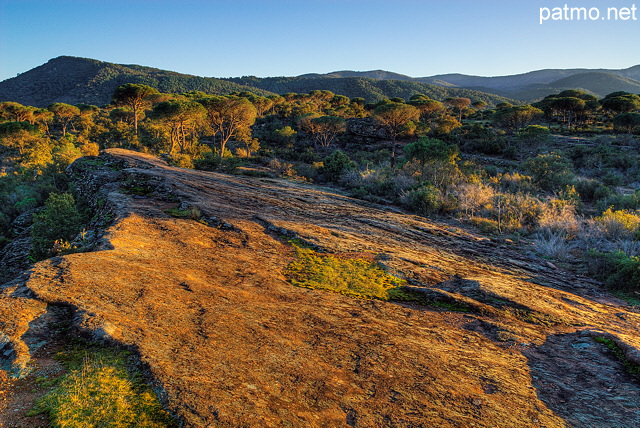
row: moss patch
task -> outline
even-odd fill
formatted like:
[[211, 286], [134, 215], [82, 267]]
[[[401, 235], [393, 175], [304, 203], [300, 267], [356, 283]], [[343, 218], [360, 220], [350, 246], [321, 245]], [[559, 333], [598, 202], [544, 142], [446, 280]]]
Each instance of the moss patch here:
[[350, 296], [371, 299], [389, 300], [389, 290], [400, 285], [405, 281], [388, 274], [378, 264], [361, 259], [345, 259], [330, 255], [321, 255], [309, 248], [305, 248], [296, 243], [293, 243], [298, 258], [288, 266], [286, 276], [293, 285], [307, 288], [329, 290]]

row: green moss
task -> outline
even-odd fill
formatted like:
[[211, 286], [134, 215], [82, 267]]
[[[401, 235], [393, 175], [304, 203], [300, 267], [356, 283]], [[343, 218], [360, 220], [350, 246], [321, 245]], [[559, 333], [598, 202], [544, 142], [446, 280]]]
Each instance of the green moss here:
[[309, 248], [304, 247], [296, 243], [292, 243], [295, 249], [298, 258], [287, 267], [286, 276], [292, 284], [301, 287], [333, 291], [350, 296], [370, 299], [374, 299], [389, 300], [389, 290], [402, 284], [404, 281], [389, 274], [377, 264], [361, 259], [345, 259], [330, 255], [321, 255]]
[[640, 378], [640, 365], [630, 361], [626, 358], [623, 351], [620, 347], [615, 341], [607, 337], [599, 336], [594, 338], [594, 340], [599, 343], [604, 344], [613, 354], [616, 358], [622, 362], [626, 370], [632, 375]]

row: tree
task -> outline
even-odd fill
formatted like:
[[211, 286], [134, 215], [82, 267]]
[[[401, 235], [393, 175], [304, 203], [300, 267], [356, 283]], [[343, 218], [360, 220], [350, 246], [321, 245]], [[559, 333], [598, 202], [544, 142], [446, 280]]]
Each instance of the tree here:
[[0, 118], [9, 121], [20, 122], [24, 121], [28, 122], [32, 124], [35, 122], [34, 113], [37, 109], [35, 107], [27, 106], [22, 105], [16, 102], [8, 101], [0, 102]]
[[321, 171], [330, 181], [335, 182], [339, 180], [342, 173], [346, 170], [355, 168], [355, 164], [346, 154], [339, 150], [336, 150], [328, 156], [324, 158]]
[[541, 154], [526, 161], [524, 165], [525, 169], [531, 173], [534, 183], [538, 185], [545, 190], [563, 189], [570, 182], [573, 177], [573, 166], [571, 161], [557, 153], [553, 152], [548, 154]]
[[585, 110], [586, 106], [586, 101], [582, 99], [574, 97], [561, 97], [550, 100], [549, 107], [563, 118], [563, 122], [568, 123], [569, 131], [571, 129], [575, 118]]
[[135, 84], [129, 83], [120, 86], [115, 90], [112, 98], [114, 103], [118, 106], [125, 106], [130, 108], [133, 112], [134, 131], [136, 136], [138, 135], [138, 123], [140, 112], [140, 110], [151, 105], [150, 96], [158, 93], [158, 90], [152, 87], [142, 84]]
[[535, 121], [544, 114], [543, 111], [530, 105], [526, 105], [522, 106], [511, 106], [500, 108], [494, 113], [493, 120], [495, 125], [505, 130], [509, 136], [513, 135], [519, 130]]
[[420, 121], [425, 123], [430, 124], [432, 120], [438, 116], [444, 109], [443, 104], [439, 101], [434, 100], [430, 99], [423, 95], [416, 97], [415, 96], [407, 103], [419, 109], [420, 114]]
[[535, 149], [535, 148], [546, 143], [550, 140], [551, 136], [549, 128], [539, 125], [528, 125], [520, 130], [517, 135], [519, 159], [521, 161], [523, 160], [524, 148], [527, 147]]
[[445, 103], [456, 110], [457, 110], [458, 114], [458, 120], [461, 121], [462, 119], [462, 111], [466, 108], [471, 104], [471, 100], [469, 98], [459, 97], [453, 98], [448, 98]]
[[172, 155], [177, 144], [180, 148], [180, 153], [184, 153], [187, 147], [187, 135], [190, 134], [193, 138], [197, 124], [201, 121], [206, 112], [203, 106], [199, 103], [195, 101], [181, 100], [172, 100], [162, 102], [156, 105], [152, 112], [151, 117], [167, 125], [170, 131], [170, 147], [169, 154]]
[[327, 149], [339, 135], [345, 132], [347, 128], [346, 121], [342, 118], [334, 116], [322, 116], [306, 115], [298, 122], [303, 130], [311, 135], [314, 142], [314, 147], [320, 145], [322, 148]]
[[[619, 114], [624, 113], [633, 112], [640, 109], [640, 96], [632, 94], [628, 94], [624, 95], [620, 95], [611, 97], [609, 96], [605, 97], [602, 101], [602, 105], [603, 109], [611, 112], [615, 114]], [[613, 94], [620, 94], [619, 92]]]
[[613, 118], [613, 122], [615, 129], [625, 131], [630, 134], [638, 132], [640, 129], [640, 113], [622, 113], [617, 115]]
[[68, 193], [58, 194], [52, 193], [47, 200], [43, 211], [34, 215], [33, 225], [31, 230], [32, 242], [32, 255], [37, 260], [41, 260], [49, 256], [55, 240], [70, 240], [80, 230], [81, 224], [81, 217], [76, 207], [75, 201], [72, 195]]
[[256, 108], [250, 101], [245, 98], [234, 96], [213, 96], [199, 99], [198, 102], [204, 107], [207, 121], [215, 135], [219, 135], [220, 139], [220, 155], [224, 157], [227, 142], [238, 132], [250, 128], [255, 122], [257, 114]]
[[405, 156], [409, 159], [416, 160], [421, 166], [422, 175], [425, 175], [425, 168], [428, 162], [432, 161], [436, 161], [455, 164], [459, 158], [459, 148], [454, 144], [448, 144], [441, 140], [433, 138], [423, 137], [415, 142], [409, 144], [404, 148]]
[[66, 136], [67, 128], [69, 124], [73, 121], [73, 119], [80, 115], [80, 110], [78, 107], [74, 106], [64, 103], [54, 103], [49, 106], [48, 110], [52, 112], [56, 121], [62, 126], [63, 136]]
[[414, 106], [402, 103], [391, 102], [378, 106], [374, 111], [374, 117], [387, 131], [392, 139], [391, 166], [395, 167], [395, 158], [398, 135], [401, 133], [402, 127], [410, 121], [418, 120], [420, 113], [418, 109]]

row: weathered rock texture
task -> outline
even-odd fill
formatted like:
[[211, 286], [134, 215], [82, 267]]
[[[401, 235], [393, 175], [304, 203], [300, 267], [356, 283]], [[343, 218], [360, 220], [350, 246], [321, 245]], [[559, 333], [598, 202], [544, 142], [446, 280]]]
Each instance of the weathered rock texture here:
[[[175, 168], [147, 155], [114, 149], [102, 161], [75, 165], [72, 172], [113, 223], [94, 251], [39, 262], [22, 284], [6, 290], [0, 304], [3, 333], [18, 345], [30, 321], [41, 315], [49, 303], [76, 307], [76, 327], [95, 337], [104, 337], [135, 348], [167, 395], [168, 405], [190, 427], [228, 426], [487, 427], [637, 426], [640, 387], [611, 355], [586, 335], [610, 335], [631, 351], [640, 349], [640, 315], [600, 290], [595, 283], [527, 255], [526, 248], [485, 239], [457, 227], [347, 198], [331, 190], [280, 180], [246, 178]], [[434, 301], [467, 308], [468, 312], [448, 311], [436, 306], [361, 300], [322, 291], [295, 288], [282, 275], [294, 255], [284, 236], [295, 236], [330, 253], [368, 254]], [[170, 217], [164, 210], [180, 205], [199, 209], [206, 223]], [[568, 370], [581, 362], [594, 381], [575, 379]], [[37, 297], [11, 297], [19, 288]], [[557, 391], [580, 388], [575, 397]]]

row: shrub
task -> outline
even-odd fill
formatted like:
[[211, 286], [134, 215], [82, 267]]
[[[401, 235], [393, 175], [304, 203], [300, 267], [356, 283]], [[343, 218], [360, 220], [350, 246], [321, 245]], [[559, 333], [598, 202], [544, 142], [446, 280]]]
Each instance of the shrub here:
[[168, 161], [170, 165], [182, 168], [194, 169], [194, 164], [190, 155], [183, 153], [177, 153], [172, 155], [171, 155]]
[[34, 223], [31, 231], [32, 243], [32, 257], [36, 260], [42, 260], [50, 255], [54, 242], [58, 240], [66, 241], [70, 240], [80, 231], [82, 224], [82, 218], [76, 206], [75, 201], [72, 195], [68, 193], [56, 194], [58, 193], [52, 193], [45, 203], [45, 207], [43, 211], [34, 215]]
[[543, 255], [555, 259], [564, 259], [568, 256], [569, 252], [573, 247], [570, 242], [568, 242], [566, 235], [561, 231], [555, 231], [547, 229], [536, 233], [533, 238], [534, 245], [537, 251]]
[[627, 210], [621, 210], [615, 211], [610, 207], [599, 216], [594, 219], [601, 228], [607, 238], [612, 240], [637, 237], [638, 233], [640, 230], [640, 215], [637, 213], [631, 212]]
[[499, 232], [498, 222], [494, 220], [481, 217], [471, 217], [468, 221], [472, 224], [479, 228], [483, 233], [494, 234]]
[[413, 211], [421, 215], [426, 216], [430, 215], [438, 211], [440, 207], [441, 192], [432, 185], [427, 184], [422, 186], [402, 193], [400, 199], [401, 204]]
[[576, 215], [575, 206], [567, 201], [557, 199], [553, 199], [541, 205], [541, 213], [538, 221], [538, 225], [542, 230], [558, 233], [569, 237], [578, 234], [581, 225], [579, 220]]
[[307, 288], [328, 290], [355, 297], [372, 298], [388, 300], [388, 290], [401, 285], [403, 281], [387, 273], [377, 264], [361, 259], [344, 259], [329, 255], [321, 255], [310, 249], [294, 244], [295, 249], [298, 259], [290, 264], [287, 269], [286, 275], [293, 285]]
[[611, 289], [617, 291], [640, 291], [640, 257], [630, 256], [621, 251], [608, 253], [592, 250], [588, 252], [588, 265], [591, 273], [596, 276], [604, 280], [606, 286]]
[[355, 164], [346, 154], [339, 150], [333, 152], [323, 160], [323, 166], [321, 171], [329, 181], [336, 183], [339, 181], [341, 175], [345, 170], [349, 170], [355, 168]]
[[529, 159], [525, 162], [524, 167], [531, 173], [534, 182], [544, 190], [553, 190], [563, 188], [570, 183], [573, 178], [572, 165], [571, 161], [557, 153], [550, 153], [548, 154], [542, 154]]

